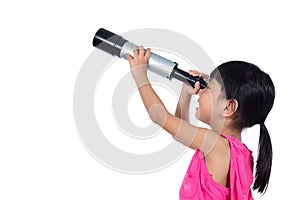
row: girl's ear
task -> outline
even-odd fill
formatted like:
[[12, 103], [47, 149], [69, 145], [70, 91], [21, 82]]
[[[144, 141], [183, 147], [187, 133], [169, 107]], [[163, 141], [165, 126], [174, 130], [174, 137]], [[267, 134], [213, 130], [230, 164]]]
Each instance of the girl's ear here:
[[238, 101], [235, 99], [228, 99], [230, 100], [226, 100], [226, 106], [224, 110], [224, 113], [225, 117], [229, 117], [234, 115], [238, 108]]

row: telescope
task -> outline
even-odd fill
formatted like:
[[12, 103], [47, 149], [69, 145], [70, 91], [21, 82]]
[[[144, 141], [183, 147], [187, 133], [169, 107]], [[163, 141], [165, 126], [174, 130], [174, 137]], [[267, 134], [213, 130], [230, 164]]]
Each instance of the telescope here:
[[[148, 62], [147, 70], [151, 71], [170, 80], [173, 78], [183, 82], [188, 83], [194, 88], [197, 81], [200, 83], [200, 89], [207, 87], [207, 83], [203, 79], [202, 77], [196, 76], [191, 75], [185, 71], [178, 68], [178, 63], [174, 62], [156, 54], [151, 52]], [[122, 58], [127, 60], [126, 55], [128, 53], [133, 56], [134, 45], [138, 49], [138, 45], [133, 44], [122, 37], [103, 28], [100, 28], [96, 33], [93, 40], [93, 46], [105, 52], [117, 57]]]

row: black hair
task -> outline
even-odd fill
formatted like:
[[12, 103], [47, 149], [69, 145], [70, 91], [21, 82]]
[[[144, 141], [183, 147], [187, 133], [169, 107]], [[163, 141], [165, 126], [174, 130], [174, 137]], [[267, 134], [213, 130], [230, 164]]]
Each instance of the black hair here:
[[254, 190], [258, 190], [259, 193], [264, 193], [267, 189], [270, 177], [272, 162], [272, 145], [269, 133], [264, 123], [267, 116], [271, 109], [272, 109], [275, 97], [275, 90], [274, 85], [269, 75], [261, 70], [256, 65], [242, 61], [232, 61], [221, 64], [211, 73], [211, 77], [216, 79], [222, 86], [225, 91], [226, 99], [236, 99], [238, 102], [238, 108], [236, 113], [234, 116], [233, 128], [240, 129], [252, 126], [256, 124], [260, 124], [260, 132], [258, 152], [258, 158], [256, 164], [256, 168], [255, 181], [253, 187]]

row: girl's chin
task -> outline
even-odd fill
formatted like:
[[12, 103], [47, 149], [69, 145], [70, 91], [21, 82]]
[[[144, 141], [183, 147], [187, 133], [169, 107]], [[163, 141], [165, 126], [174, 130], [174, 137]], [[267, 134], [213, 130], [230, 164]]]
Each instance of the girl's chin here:
[[210, 126], [210, 122], [205, 120], [206, 119], [201, 118], [200, 115], [201, 117], [199, 107], [196, 107], [196, 110], [195, 115], [196, 119], [205, 124], [209, 126]]

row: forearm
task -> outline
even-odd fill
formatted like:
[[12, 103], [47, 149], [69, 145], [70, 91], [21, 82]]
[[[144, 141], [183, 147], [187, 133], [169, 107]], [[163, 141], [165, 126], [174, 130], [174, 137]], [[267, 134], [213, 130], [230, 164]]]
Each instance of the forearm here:
[[[136, 83], [141, 97], [144, 105], [151, 119], [157, 123], [161, 125], [162, 122], [158, 122], [156, 118], [162, 118], [166, 116], [167, 111], [163, 103], [156, 93], [153, 89], [147, 77], [143, 75], [139, 74], [138, 78], [135, 78]], [[191, 98], [191, 95], [186, 92], [187, 91], [182, 90], [179, 98], [175, 114], [175, 116], [189, 122], [189, 110]], [[152, 111], [151, 113], [151, 109], [152, 107]], [[157, 116], [160, 115], [162, 116]]]
[[163, 103], [152, 87], [147, 77], [143, 76], [144, 77], [138, 76], [140, 77], [135, 79], [138, 89], [139, 92], [144, 105], [152, 121], [153, 121], [162, 127], [164, 127], [164, 125], [168, 112]]
[[182, 91], [180, 95], [176, 109], [175, 116], [176, 116], [188, 122], [189, 122], [189, 112], [191, 97], [192, 96]]

